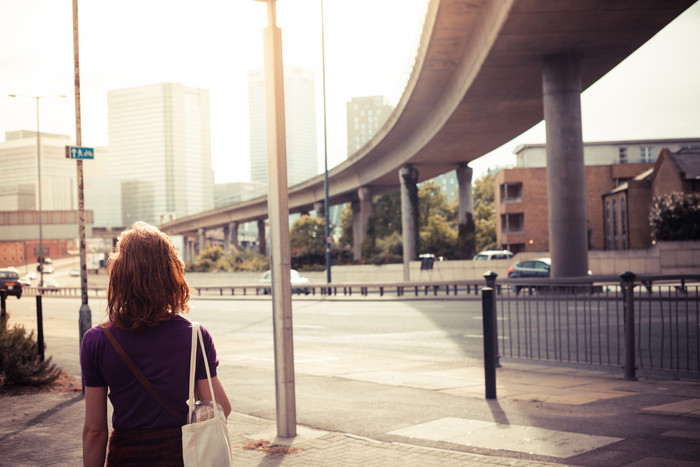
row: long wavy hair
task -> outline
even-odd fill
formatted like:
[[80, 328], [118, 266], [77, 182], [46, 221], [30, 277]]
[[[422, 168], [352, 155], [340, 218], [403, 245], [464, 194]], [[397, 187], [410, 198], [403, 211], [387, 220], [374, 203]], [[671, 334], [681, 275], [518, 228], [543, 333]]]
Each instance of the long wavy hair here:
[[170, 238], [156, 227], [143, 222], [137, 222], [121, 233], [114, 251], [110, 253], [108, 266], [109, 282], [107, 294], [107, 311], [111, 322], [124, 329], [137, 330], [147, 327], [152, 327], [175, 316], [179, 313], [187, 313], [189, 309], [190, 289], [184, 278], [184, 263], [177, 255], [176, 250]]

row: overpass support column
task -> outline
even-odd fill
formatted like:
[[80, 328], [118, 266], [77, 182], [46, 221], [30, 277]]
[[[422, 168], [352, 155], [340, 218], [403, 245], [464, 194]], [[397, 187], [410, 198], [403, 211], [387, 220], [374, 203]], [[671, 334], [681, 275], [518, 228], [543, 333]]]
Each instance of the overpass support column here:
[[190, 238], [186, 238], [185, 243], [186, 241], [185, 248], [186, 252], [185, 254], [186, 258], [186, 262], [194, 262], [195, 258], [194, 245], [194, 241]]
[[257, 221], [258, 237], [258, 252], [262, 255], [266, 255], [267, 251], [266, 244], [266, 236], [265, 219], [261, 219]]
[[316, 213], [316, 217], [323, 219], [325, 218], [325, 202], [323, 201], [317, 201], [315, 202], [314, 203], [314, 209]]
[[580, 95], [581, 91], [580, 58], [572, 54], [549, 55], [543, 58], [543, 98], [546, 133], [549, 249], [552, 261], [551, 277], [586, 276], [588, 268], [585, 174], [584, 165]]
[[239, 249], [238, 234], [239, 236], [239, 222], [235, 221], [229, 223], [228, 228], [228, 235], [227, 239], [228, 249], [232, 247]]
[[353, 260], [358, 261], [362, 259], [362, 244], [366, 237], [367, 228], [369, 220], [372, 214], [371, 191], [370, 187], [359, 187], [358, 194], [359, 201], [351, 204], [353, 215]]
[[230, 248], [230, 226], [228, 225], [224, 225], [223, 228], [223, 240], [224, 244], [223, 247], [225, 252], [228, 252]]
[[197, 252], [198, 254], [204, 251], [206, 247], [206, 239], [205, 230], [204, 228], [200, 228], [199, 230], [198, 228], [198, 237]]
[[403, 247], [404, 281], [410, 281], [410, 261], [416, 260], [416, 248], [418, 244], [419, 233], [418, 218], [418, 189], [417, 185], [418, 175], [418, 170], [409, 164], [401, 168], [399, 174], [401, 198], [401, 208]]
[[472, 176], [473, 170], [469, 167], [467, 163], [460, 163], [456, 171], [458, 183], [459, 198], [458, 215], [458, 246], [460, 250], [459, 255], [460, 259], [467, 259], [473, 257], [475, 253], [475, 227], [473, 213], [472, 186]]

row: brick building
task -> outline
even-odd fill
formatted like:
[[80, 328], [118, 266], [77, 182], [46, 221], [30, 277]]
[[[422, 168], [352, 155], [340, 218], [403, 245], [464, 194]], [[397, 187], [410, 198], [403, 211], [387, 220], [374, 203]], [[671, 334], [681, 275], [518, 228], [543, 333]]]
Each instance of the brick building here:
[[664, 148], [653, 167], [603, 195], [601, 204], [604, 211], [604, 246], [606, 250], [643, 249], [652, 245], [652, 237], [648, 219], [649, 209], [654, 197], [673, 192], [700, 192], [700, 148], [694, 149], [687, 148], [672, 152]]
[[[516, 150], [516, 168], [501, 170], [495, 177], [495, 193], [497, 240], [499, 247], [515, 252], [530, 251], [549, 251], [547, 180], [545, 144], [520, 146]], [[672, 140], [615, 141], [584, 144], [584, 151], [586, 190], [586, 214], [588, 226], [589, 249], [602, 250], [606, 248], [606, 218], [601, 197], [630, 181], [641, 174], [654, 168], [659, 148], [670, 148], [676, 151], [691, 147], [700, 148], [700, 139], [677, 139]], [[642, 228], [640, 219], [648, 217], [648, 202], [643, 208], [643, 199], [639, 198], [640, 204], [633, 207], [636, 217], [625, 224], [626, 232], [631, 228]], [[627, 242], [628, 248], [643, 248]], [[646, 220], [646, 238], [649, 239], [648, 224]], [[618, 232], [621, 232], [622, 225], [618, 225]], [[626, 214], [631, 208], [626, 205]]]

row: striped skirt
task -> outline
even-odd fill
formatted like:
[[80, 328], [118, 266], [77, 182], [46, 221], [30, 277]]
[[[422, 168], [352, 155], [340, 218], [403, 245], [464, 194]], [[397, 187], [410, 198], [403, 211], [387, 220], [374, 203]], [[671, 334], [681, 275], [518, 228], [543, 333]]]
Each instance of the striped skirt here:
[[123, 466], [127, 467], [148, 466], [183, 466], [181, 427], [170, 428], [139, 430], [125, 430], [113, 431], [110, 438], [107, 459], [107, 466]]

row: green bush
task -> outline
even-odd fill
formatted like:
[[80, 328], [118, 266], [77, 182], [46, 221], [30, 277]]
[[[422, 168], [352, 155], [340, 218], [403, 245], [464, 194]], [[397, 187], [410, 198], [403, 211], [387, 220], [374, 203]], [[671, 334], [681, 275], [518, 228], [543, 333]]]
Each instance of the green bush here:
[[261, 272], [269, 269], [269, 259], [265, 256], [258, 253], [252, 250], [232, 248], [226, 253], [220, 245], [214, 245], [208, 247], [197, 255], [195, 261], [187, 265], [186, 270], [192, 272], [237, 272], [241, 271], [254, 272]]
[[653, 236], [656, 240], [663, 241], [700, 240], [700, 193], [688, 193], [674, 192], [654, 197], [651, 208], [649, 218]]
[[7, 325], [7, 318], [2, 318], [0, 322], [0, 388], [4, 386], [39, 386], [53, 383], [61, 373], [61, 368], [51, 362], [51, 357], [41, 362], [38, 356], [38, 345], [33, 336], [33, 332], [27, 333], [23, 325], [15, 325], [9, 329]]

